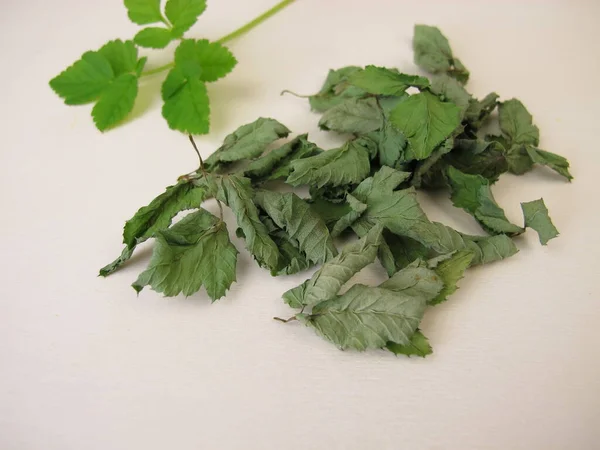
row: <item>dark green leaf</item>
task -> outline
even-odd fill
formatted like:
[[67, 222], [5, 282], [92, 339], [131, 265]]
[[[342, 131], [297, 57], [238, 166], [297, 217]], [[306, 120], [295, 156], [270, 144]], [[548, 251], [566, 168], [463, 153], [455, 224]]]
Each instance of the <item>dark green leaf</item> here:
[[349, 66], [335, 70], [330, 70], [326, 79], [320, 91], [316, 94], [309, 97], [310, 106], [314, 111], [323, 112], [340, 103], [349, 98], [360, 98], [366, 95], [365, 91], [352, 85], [348, 82], [348, 78], [355, 72], [362, 70], [360, 67], [353, 66]]
[[430, 73], [446, 73], [465, 84], [469, 77], [469, 73], [460, 60], [454, 57], [447, 39], [440, 31], [437, 27], [422, 25], [415, 25], [414, 30], [413, 43], [414, 59], [415, 63]]

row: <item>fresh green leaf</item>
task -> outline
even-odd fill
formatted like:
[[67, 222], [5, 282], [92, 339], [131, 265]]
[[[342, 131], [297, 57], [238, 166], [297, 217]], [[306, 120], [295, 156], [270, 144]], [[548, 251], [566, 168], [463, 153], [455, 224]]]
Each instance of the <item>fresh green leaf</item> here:
[[144, 25], [163, 21], [162, 15], [160, 9], [160, 0], [123, 0], [128, 12], [129, 19], [134, 23], [140, 25]]
[[[195, 62], [201, 67], [200, 76], [201, 80], [207, 82], [213, 82], [223, 77], [233, 70], [238, 61], [229, 50], [218, 42], [211, 42], [204, 39], [195, 41], [195, 53], [194, 57], [191, 61]], [[176, 53], [176, 64], [184, 64], [189, 61], [178, 61]]]
[[268, 118], [260, 118], [253, 122], [242, 126], [225, 138], [223, 145], [212, 154], [205, 162], [207, 167], [211, 167], [220, 162], [233, 162], [248, 158], [254, 158], [259, 156], [272, 143], [281, 138], [287, 137], [290, 132], [290, 130], [278, 121]]
[[447, 39], [440, 31], [437, 27], [422, 25], [415, 25], [414, 30], [413, 42], [414, 60], [416, 64], [431, 73], [446, 73], [455, 78], [464, 84], [469, 79], [469, 73], [460, 60], [454, 57]]
[[539, 128], [533, 124], [531, 115], [520, 101], [516, 99], [512, 99], [499, 104], [499, 114], [500, 128], [511, 144], [520, 144], [537, 146], [539, 143]]
[[294, 308], [300, 308], [304, 306], [312, 306], [322, 301], [333, 298], [344, 284], [355, 274], [375, 260], [377, 249], [381, 241], [381, 227], [373, 227], [364, 237], [357, 241], [346, 245], [338, 256], [328, 261], [308, 280], [283, 294], [284, 301]]
[[521, 204], [525, 220], [525, 226], [533, 229], [538, 233], [540, 242], [542, 245], [546, 245], [548, 241], [558, 236], [559, 232], [553, 224], [549, 216], [547, 208], [542, 198], [534, 201], [522, 203]]
[[386, 349], [397, 355], [416, 356], [425, 357], [433, 352], [428, 340], [418, 328], [412, 336], [408, 345], [402, 345], [391, 341], [386, 344]]
[[349, 77], [354, 73], [363, 69], [356, 66], [349, 66], [335, 70], [330, 70], [326, 79], [319, 93], [309, 96], [309, 102], [312, 109], [318, 112], [323, 112], [341, 103], [350, 98], [360, 98], [366, 95], [365, 91], [357, 87], [351, 85], [348, 81]]
[[120, 122], [130, 113], [133, 108], [138, 91], [138, 79], [135, 75], [129, 74], [122, 74], [115, 79], [101, 94], [99, 99], [92, 111], [92, 115], [97, 128], [101, 131], [104, 131]]
[[110, 41], [98, 50], [98, 53], [105, 57], [112, 67], [115, 77], [128, 73], [135, 73], [136, 71], [138, 60], [137, 56], [138, 54], [134, 42], [130, 40], [124, 41], [118, 39]]
[[314, 186], [321, 187], [326, 185], [331, 186], [338, 186], [360, 182], [370, 171], [369, 155], [365, 148], [355, 141], [349, 141], [342, 147], [326, 151], [312, 157], [296, 160], [291, 163], [292, 171], [285, 182], [295, 187], [305, 183]]
[[429, 79], [420, 76], [403, 74], [394, 69], [390, 69], [369, 65], [364, 70], [354, 72], [349, 78], [349, 83], [363, 89], [370, 94], [390, 96], [396, 96], [404, 94], [407, 88], [413, 86], [421, 89], [429, 86]]
[[197, 292], [203, 284], [209, 296], [213, 301], [223, 296], [236, 279], [237, 250], [230, 241], [226, 225], [208, 212], [202, 209], [190, 214], [167, 230], [156, 232], [156, 243], [149, 266], [138, 278], [133, 287], [139, 292], [148, 284], [154, 290], [168, 296], [175, 296], [181, 293], [187, 296]]
[[83, 54], [81, 58], [56, 77], [50, 81], [50, 85], [56, 94], [65, 100], [65, 104], [70, 105], [76, 105], [88, 103], [97, 99], [101, 94], [110, 84], [114, 77], [114, 73], [109, 61], [103, 56], [97, 52], [90, 51]]
[[180, 70], [176, 67], [169, 72], [162, 86], [162, 95], [164, 102], [162, 109], [162, 114], [171, 129], [191, 134], [206, 134], [209, 132], [210, 120], [210, 108], [206, 85], [201, 81], [195, 78], [185, 78]]
[[544, 165], [555, 171], [564, 177], [570, 182], [573, 178], [569, 171], [569, 163], [567, 159], [559, 155], [532, 147], [526, 147], [527, 153], [533, 162], [539, 164]]
[[461, 123], [459, 108], [454, 104], [441, 102], [436, 96], [428, 92], [423, 92], [412, 96], [400, 103], [392, 112], [390, 118], [392, 122], [406, 137], [410, 144], [408, 152], [415, 159], [421, 160], [430, 156], [434, 149], [446, 139]]
[[178, 38], [180, 37], [196, 23], [198, 17], [203, 13], [206, 8], [206, 0], [167, 0], [165, 7], [165, 13], [168, 19], [171, 23], [173, 27], [172, 31], [173, 37]]
[[107, 276], [115, 271], [131, 257], [136, 246], [151, 237], [158, 231], [166, 229], [170, 226], [173, 218], [181, 211], [198, 208], [207, 196], [207, 189], [204, 185], [196, 186], [188, 182], [181, 182], [175, 185], [167, 187], [164, 193], [155, 198], [150, 204], [139, 209], [132, 218], [126, 222], [123, 233], [123, 242], [126, 246], [120, 257], [100, 270], [100, 276]]
[[266, 267], [273, 271], [277, 270], [279, 254], [277, 246], [271, 238], [265, 225], [260, 221], [258, 211], [254, 201], [254, 192], [249, 179], [234, 174], [226, 176], [220, 176], [214, 175], [209, 178], [208, 183], [211, 192], [231, 209], [235, 215], [238, 225], [243, 231], [246, 241], [246, 247], [261, 266]]
[[134, 38], [134, 42], [141, 47], [159, 49], [165, 48], [170, 43], [173, 38], [170, 30], [158, 27], [147, 27], [138, 32]]
[[457, 284], [460, 279], [462, 279], [466, 270], [472, 263], [474, 255], [471, 251], [467, 251], [463, 250], [456, 253], [436, 266], [434, 270], [443, 282], [444, 286], [436, 297], [429, 301], [429, 305], [436, 305], [444, 301], [458, 289]]
[[382, 112], [377, 104], [377, 100], [373, 98], [369, 98], [361, 99], [351, 98], [327, 110], [323, 115], [319, 123], [320, 128], [326, 130], [331, 130], [343, 133], [349, 133], [364, 134], [381, 128], [383, 124], [383, 117]]
[[260, 208], [264, 210], [278, 227], [284, 229], [291, 239], [298, 242], [298, 247], [306, 256], [309, 262], [317, 264], [323, 263], [337, 255], [337, 251], [326, 225], [304, 200], [293, 193], [281, 193], [264, 190], [258, 190], [255, 195], [255, 201]]

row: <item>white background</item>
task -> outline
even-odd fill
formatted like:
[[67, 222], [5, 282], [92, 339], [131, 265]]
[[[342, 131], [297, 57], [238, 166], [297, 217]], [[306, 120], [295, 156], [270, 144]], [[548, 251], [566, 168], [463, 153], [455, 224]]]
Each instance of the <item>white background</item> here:
[[[480, 97], [495, 89], [503, 98], [518, 97], [527, 105], [542, 133], [541, 148], [568, 156], [576, 179], [571, 185], [543, 168], [520, 178], [506, 175], [493, 190], [511, 220], [522, 221], [519, 203], [543, 196], [562, 235], [541, 248], [533, 231], [517, 241], [521, 252], [508, 261], [471, 270], [449, 302], [428, 312], [422, 326], [436, 352], [426, 359], [397, 358], [383, 352], [341, 352], [297, 323], [282, 325], [271, 318], [293, 314], [279, 296], [307, 276], [274, 279], [256, 267], [244, 250], [240, 256], [236, 283], [226, 298], [212, 305], [203, 292], [188, 298], [164, 298], [147, 289], [138, 298], [130, 285], [147, 262], [152, 244], [146, 245], [126, 268], [106, 279], [96, 277], [98, 268], [119, 255], [122, 223], [182, 174], [194, 169], [197, 160], [184, 135], [169, 130], [161, 116], [158, 90], [162, 76], [145, 79], [131, 121], [103, 135], [92, 126], [89, 106], [67, 108], [49, 89], [46, 82], [88, 49], [96, 49], [108, 39], [132, 37], [136, 31], [119, 1], [56, 0], [52, 2], [3, 0], [1, 13], [0, 194], [0, 446], [3, 450], [240, 449], [494, 449], [503, 450], [598, 449], [600, 436], [600, 315], [598, 205], [600, 174], [600, 89], [600, 8], [597, 2], [503, 1], [494, 2], [301, 0], [230, 46], [240, 63], [231, 75], [211, 86], [212, 135], [198, 139], [203, 155], [209, 155], [229, 131], [260, 116], [272, 116], [328, 148], [337, 140], [317, 130], [318, 116], [310, 112], [306, 100], [278, 94], [284, 88], [307, 94], [318, 90], [329, 68], [373, 63], [415, 72], [410, 42], [414, 23], [437, 24], [450, 39], [455, 52], [472, 72], [470, 90]], [[208, 10], [191, 32], [194, 37], [220, 38], [272, 5], [275, 0], [210, 0]], [[430, 216], [468, 232], [479, 231], [470, 218], [441, 196], [422, 198]], [[170, 61], [171, 50], [151, 53], [149, 68]], [[373, 266], [358, 278], [365, 283], [381, 279], [381, 267]]]

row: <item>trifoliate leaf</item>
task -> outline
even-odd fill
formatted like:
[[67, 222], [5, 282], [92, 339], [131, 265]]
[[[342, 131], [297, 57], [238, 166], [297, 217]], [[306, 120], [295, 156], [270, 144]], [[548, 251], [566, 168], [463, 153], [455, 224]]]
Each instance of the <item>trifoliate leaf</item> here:
[[451, 199], [454, 205], [472, 214], [485, 230], [493, 234], [503, 233], [511, 235], [521, 234], [524, 230], [522, 228], [511, 223], [507, 219], [503, 210], [496, 202], [492, 194], [488, 179], [478, 175], [474, 175], [466, 174], [451, 166], [448, 169], [448, 177], [452, 191]]
[[547, 208], [542, 198], [534, 201], [522, 203], [521, 204], [525, 220], [525, 226], [533, 229], [538, 233], [540, 242], [542, 245], [546, 245], [548, 241], [558, 236], [559, 232], [553, 224], [549, 216]]
[[133, 41], [129, 40], [125, 41], [119, 39], [110, 41], [98, 50], [98, 53], [105, 57], [109, 62], [116, 78], [123, 74], [128, 73], [135, 73], [138, 61], [137, 57], [138, 53]]
[[121, 255], [113, 262], [100, 270], [100, 276], [106, 276], [117, 270], [120, 266], [130, 258], [136, 246], [151, 237], [158, 231], [166, 229], [170, 226], [173, 218], [181, 211], [198, 208], [207, 196], [207, 189], [204, 185], [196, 186], [187, 182], [181, 182], [175, 185], [167, 187], [165, 192], [158, 196], [149, 204], [139, 209], [133, 217], [126, 222], [123, 233], [123, 242], [126, 246]]
[[520, 144], [537, 146], [539, 143], [539, 130], [537, 126], [533, 125], [532, 117], [523, 104], [517, 99], [512, 99], [499, 104], [499, 115], [500, 127], [503, 133], [511, 144]]
[[170, 30], [158, 27], [147, 27], [137, 33], [134, 38], [134, 42], [141, 47], [159, 49], [165, 48], [170, 43], [173, 38]]
[[154, 290], [168, 296], [175, 296], [181, 293], [187, 296], [197, 292], [203, 284], [209, 296], [213, 301], [223, 296], [236, 279], [237, 250], [230, 241], [226, 225], [211, 214], [202, 209], [190, 214], [167, 230], [156, 232], [156, 243], [149, 266], [138, 278], [133, 286], [139, 293], [147, 284]]
[[209, 188], [216, 198], [226, 204], [235, 214], [238, 225], [243, 231], [246, 241], [246, 247], [261, 266], [266, 267], [273, 271], [277, 270], [279, 254], [277, 246], [271, 238], [265, 225], [260, 221], [258, 211], [253, 199], [255, 194], [249, 179], [234, 174], [226, 176], [212, 175], [208, 181]]
[[104, 131], [120, 122], [130, 113], [133, 108], [138, 91], [138, 79], [135, 75], [129, 74], [122, 74], [115, 79], [101, 94], [99, 99], [92, 111], [93, 120], [100, 131]]
[[182, 36], [184, 32], [193, 26], [196, 22], [198, 17], [203, 13], [206, 8], [206, 0], [167, 0], [165, 7], [165, 14], [173, 27], [172, 31], [173, 37], [178, 38]]
[[369, 173], [370, 169], [369, 155], [366, 149], [355, 141], [349, 141], [342, 147], [326, 151], [312, 157], [296, 160], [291, 163], [292, 171], [286, 181], [289, 185], [296, 186], [307, 184], [313, 186], [321, 187], [326, 185], [331, 186], [338, 186], [360, 182]]
[[498, 99], [499, 97], [496, 93], [492, 92], [483, 99], [482, 100], [470, 99], [468, 107], [465, 114], [465, 118], [471, 128], [477, 130], [484, 124], [498, 104]]
[[318, 112], [323, 112], [341, 103], [350, 98], [360, 98], [365, 96], [366, 92], [362, 89], [351, 85], [348, 81], [349, 77], [354, 73], [363, 69], [356, 66], [349, 66], [335, 70], [330, 70], [326, 79], [319, 93], [309, 96], [309, 102], [312, 109]]
[[327, 110], [323, 115], [318, 125], [321, 129], [347, 133], [364, 134], [381, 128], [383, 124], [383, 114], [377, 103], [376, 98], [367, 98], [361, 99], [351, 98]]
[[422, 25], [415, 25], [414, 30], [413, 42], [414, 62], [425, 70], [431, 73], [446, 73], [455, 78], [464, 84], [469, 79], [469, 73], [460, 60], [454, 57], [447, 39], [440, 31], [437, 27]]
[[206, 85], [201, 81], [195, 78], [186, 78], [177, 66], [169, 72], [162, 86], [162, 95], [164, 102], [162, 109], [162, 114], [171, 129], [177, 130], [189, 134], [206, 134], [209, 132], [210, 120], [210, 108]]
[[570, 181], [574, 178], [569, 171], [569, 163], [566, 158], [556, 154], [535, 148], [528, 146], [526, 149], [527, 153], [533, 162], [539, 164], [544, 165], [555, 171]]
[[397, 355], [416, 356], [425, 357], [433, 352], [428, 340], [418, 328], [412, 336], [408, 345], [403, 345], [393, 342], [388, 342], [386, 345], [386, 349]]
[[255, 201], [260, 208], [264, 210], [278, 227], [284, 229], [291, 239], [298, 242], [298, 247], [306, 256], [309, 261], [315, 264], [323, 263], [337, 255], [337, 251], [326, 225], [304, 200], [293, 193], [281, 193], [264, 190], [258, 190], [255, 195]]
[[333, 298], [344, 284], [355, 274], [375, 260], [377, 249], [381, 241], [381, 227], [375, 226], [364, 237], [357, 241], [346, 245], [341, 251], [339, 255], [325, 263], [309, 280], [283, 294], [284, 301], [293, 307], [298, 308], [305, 306], [312, 306], [322, 301]]
[[141, 25], [155, 23], [163, 21], [162, 15], [160, 9], [160, 0], [123, 0], [128, 12], [129, 19], [134, 23]]
[[421, 160], [427, 158], [439, 144], [449, 136], [460, 124], [460, 110], [455, 104], [442, 102], [434, 95], [428, 92], [423, 92], [412, 96], [400, 103], [391, 113], [390, 120], [406, 137], [410, 144], [407, 152], [411, 158]]
[[461, 117], [463, 117], [470, 105], [471, 96], [459, 81], [445, 74], [443, 74], [432, 77], [431, 92], [437, 95], [444, 101], [448, 101], [453, 103], [460, 108]]
[[220, 162], [233, 162], [248, 158], [254, 158], [262, 154], [267, 147], [273, 142], [281, 138], [287, 137], [290, 132], [290, 130], [278, 121], [268, 118], [260, 118], [253, 122], [242, 126], [225, 138], [223, 145], [212, 154], [205, 162], [206, 166], [210, 168]]
[[465, 271], [472, 263], [474, 255], [471, 251], [459, 251], [437, 265], [434, 270], [443, 282], [444, 286], [437, 296], [429, 301], [429, 305], [436, 305], [444, 301], [458, 289], [457, 282], [462, 279]]
[[412, 86], [420, 88], [425, 88], [429, 86], [429, 81], [427, 78], [415, 75], [408, 75], [400, 73], [395, 69], [390, 69], [369, 65], [363, 70], [354, 72], [349, 78], [349, 83], [360, 88], [371, 94], [390, 96], [396, 96], [404, 94], [407, 88]]
[[354, 197], [350, 194], [347, 194], [346, 199], [350, 210], [336, 221], [331, 232], [331, 237], [338, 237], [356, 221], [362, 214], [367, 208], [367, 205], [361, 202]]
[[[247, 167], [244, 172], [245, 176], [254, 179], [259, 179], [263, 178], [274, 179], [286, 177], [289, 173], [289, 163], [294, 159], [308, 156], [312, 156], [319, 151], [314, 144], [307, 140], [307, 134], [303, 134], [295, 138], [289, 142], [252, 161]], [[287, 173], [283, 173], [286, 166], [288, 169]]]
[[110, 84], [114, 77], [114, 73], [109, 61], [97, 52], [90, 51], [83, 54], [81, 58], [56, 77], [50, 81], [50, 85], [57, 95], [64, 99], [66, 105], [76, 105], [88, 103], [97, 99], [100, 95]]
[[412, 274], [408, 276], [400, 271], [377, 288], [358, 284], [353, 286], [344, 294], [319, 303], [313, 306], [311, 314], [297, 314], [297, 318], [306, 325], [315, 329], [317, 333], [342, 349], [350, 348], [362, 351], [371, 348], [383, 348], [389, 341], [402, 345], [410, 345], [412, 336], [415, 332], [423, 316], [427, 302], [442, 289], [442, 283], [434, 273], [427, 269], [422, 269], [426, 276]]

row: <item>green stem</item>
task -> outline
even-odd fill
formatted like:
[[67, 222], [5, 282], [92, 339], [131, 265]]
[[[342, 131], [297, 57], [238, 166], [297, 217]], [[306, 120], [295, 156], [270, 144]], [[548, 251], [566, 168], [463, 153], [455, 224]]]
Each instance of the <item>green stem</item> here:
[[284, 0], [279, 3], [264, 13], [260, 15], [253, 20], [236, 30], [221, 38], [215, 41], [222, 44], [238, 37], [244, 34], [257, 26], [269, 18], [295, 1], [296, 0]]
[[[238, 37], [246, 33], [295, 1], [296, 0], [284, 0], [246, 24], [236, 30], [217, 40], [216, 42], [222, 44]], [[145, 71], [140, 75], [141, 77], [153, 75], [170, 69], [174, 66], [174, 62], [172, 62], [156, 68]]]
[[153, 75], [169, 69], [173, 67], [174, 66], [174, 62], [170, 62], [170, 63], [163, 65], [153, 69], [142, 72], [143, 73], [139, 76], [141, 77]]

